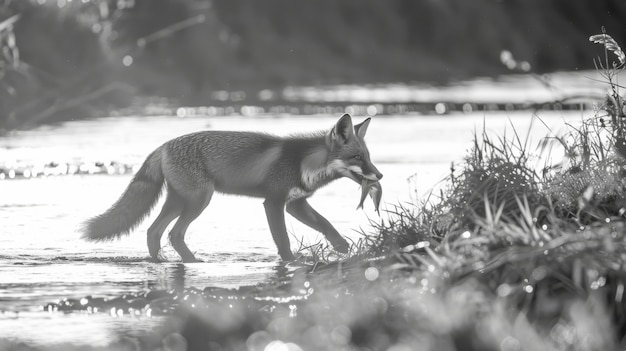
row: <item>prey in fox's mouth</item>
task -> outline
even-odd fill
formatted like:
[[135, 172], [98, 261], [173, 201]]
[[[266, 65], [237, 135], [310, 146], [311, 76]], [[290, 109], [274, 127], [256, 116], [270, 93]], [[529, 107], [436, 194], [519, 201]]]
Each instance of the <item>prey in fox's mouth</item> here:
[[375, 180], [370, 180], [362, 177], [361, 188], [361, 196], [360, 201], [356, 209], [362, 209], [366, 198], [368, 194], [369, 194], [373, 202], [375, 207], [375, 211], [380, 215], [379, 208], [382, 196], [382, 187], [379, 181]]

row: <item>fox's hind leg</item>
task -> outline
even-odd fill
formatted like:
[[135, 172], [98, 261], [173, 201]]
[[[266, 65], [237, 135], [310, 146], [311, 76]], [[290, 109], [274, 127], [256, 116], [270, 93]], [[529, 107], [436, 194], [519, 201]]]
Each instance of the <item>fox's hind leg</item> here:
[[185, 262], [196, 262], [198, 261], [184, 242], [185, 233], [190, 223], [198, 217], [210, 202], [214, 189], [213, 185], [211, 184], [202, 188], [194, 189], [194, 191], [182, 195], [184, 204], [180, 216], [169, 234], [171, 244]]
[[180, 215], [183, 209], [184, 202], [181, 196], [177, 194], [174, 190], [168, 187], [166, 200], [157, 218], [149, 228], [147, 233], [147, 243], [150, 255], [154, 261], [159, 261], [159, 257], [158, 257], [161, 247], [160, 241], [163, 234], [167, 227], [174, 219]]

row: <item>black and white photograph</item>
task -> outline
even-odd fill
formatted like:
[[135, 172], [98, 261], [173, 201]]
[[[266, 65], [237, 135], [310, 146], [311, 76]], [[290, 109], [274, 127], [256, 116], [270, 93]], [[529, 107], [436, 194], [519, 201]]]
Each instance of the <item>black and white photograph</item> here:
[[626, 350], [626, 0], [0, 0], [0, 351], [311, 351], [538, 351]]

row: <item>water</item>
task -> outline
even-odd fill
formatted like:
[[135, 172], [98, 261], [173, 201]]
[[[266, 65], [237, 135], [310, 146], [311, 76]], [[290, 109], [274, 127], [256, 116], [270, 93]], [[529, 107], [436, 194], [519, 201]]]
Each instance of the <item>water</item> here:
[[[189, 228], [186, 242], [202, 263], [182, 264], [171, 246], [164, 241], [164, 253], [169, 262], [157, 264], [148, 261], [145, 233], [156, 213], [138, 227], [131, 235], [110, 243], [91, 243], [80, 240], [79, 226], [82, 221], [105, 210], [116, 200], [129, 182], [131, 175], [66, 176], [0, 181], [0, 338], [10, 338], [40, 345], [63, 343], [105, 345], [115, 337], [149, 330], [159, 322], [159, 318], [142, 316], [113, 317], [107, 314], [44, 312], [40, 306], [64, 297], [80, 298], [89, 295], [105, 298], [148, 289], [201, 288], [210, 286], [231, 288], [261, 282], [277, 274], [279, 258], [268, 230], [261, 199], [216, 195], [207, 209]], [[0, 139], [0, 160], [6, 164], [45, 164], [51, 162], [120, 162], [139, 165], [150, 151], [168, 139], [186, 133], [209, 128], [264, 131], [284, 135], [299, 131], [330, 129], [337, 117], [295, 117], [286, 115], [278, 118], [208, 117], [181, 118], [167, 117], [123, 117], [71, 122], [13, 133]], [[384, 192], [382, 209], [423, 196], [441, 179], [447, 175], [452, 161], [459, 161], [470, 147], [474, 130], [486, 125], [489, 132], [499, 134], [512, 123], [520, 133], [525, 134], [532, 120], [530, 112], [456, 114], [443, 116], [374, 117], [366, 137], [373, 161], [385, 176], [382, 182]], [[349, 180], [339, 180], [320, 190], [311, 198], [310, 203], [333, 223], [342, 234], [355, 241], [362, 236], [360, 231], [371, 232], [370, 219], [380, 220], [368, 199], [364, 211], [356, 210], [360, 195], [359, 186]], [[324, 242], [322, 236], [288, 217], [287, 222], [293, 248]], [[557, 130], [567, 121], [575, 123], [581, 119], [580, 112], [547, 112], [540, 115], [543, 121]], [[536, 121], [531, 138], [536, 142], [548, 132]]]

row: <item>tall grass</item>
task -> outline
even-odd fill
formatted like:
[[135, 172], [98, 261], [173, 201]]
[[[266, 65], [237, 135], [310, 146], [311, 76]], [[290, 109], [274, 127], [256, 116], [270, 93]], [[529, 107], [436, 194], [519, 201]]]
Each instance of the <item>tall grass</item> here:
[[[513, 321], [501, 338], [516, 336], [517, 349], [566, 349], [579, 350], [615, 348], [626, 335], [626, 311], [624, 298], [626, 251], [626, 138], [624, 101], [617, 78], [624, 65], [624, 55], [617, 43], [605, 32], [589, 39], [605, 46], [605, 60], [595, 60], [608, 85], [607, 99], [580, 126], [568, 125], [566, 134], [548, 136], [540, 143], [538, 151], [546, 158], [557, 157], [563, 161], [541, 168], [534, 167], [529, 142], [514, 129], [511, 137], [492, 138], [484, 132], [475, 133], [473, 146], [461, 164], [452, 169], [446, 185], [435, 200], [417, 205], [397, 207], [389, 220], [377, 226], [372, 255], [385, 254], [392, 267], [421, 276], [438, 276], [438, 294], [467, 288], [468, 280], [476, 283], [471, 288], [485, 290], [490, 297], [480, 300], [492, 314], [501, 306], [507, 311], [505, 321]], [[564, 152], [562, 156], [554, 155], [556, 145]], [[518, 332], [533, 337], [520, 340]], [[614, 54], [618, 62], [611, 62], [610, 57]]]

